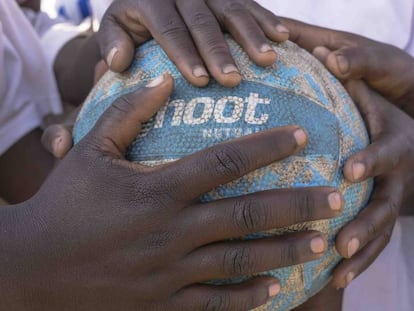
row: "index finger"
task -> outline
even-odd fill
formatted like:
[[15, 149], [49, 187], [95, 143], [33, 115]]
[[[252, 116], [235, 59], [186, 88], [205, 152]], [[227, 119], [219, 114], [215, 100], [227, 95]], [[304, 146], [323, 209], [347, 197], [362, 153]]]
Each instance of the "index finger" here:
[[[259, 168], [265, 166], [289, 156], [301, 149], [307, 143], [307, 135], [302, 129], [296, 126], [286, 126], [277, 128], [246, 136], [214, 146], [171, 164], [164, 166], [162, 175], [163, 180], [167, 180], [171, 181], [170, 185], [174, 185], [174, 192], [178, 200], [191, 201], [198, 198], [200, 195], [208, 192], [219, 185], [225, 184]], [[194, 180], [195, 182], [189, 184], [188, 180]]]

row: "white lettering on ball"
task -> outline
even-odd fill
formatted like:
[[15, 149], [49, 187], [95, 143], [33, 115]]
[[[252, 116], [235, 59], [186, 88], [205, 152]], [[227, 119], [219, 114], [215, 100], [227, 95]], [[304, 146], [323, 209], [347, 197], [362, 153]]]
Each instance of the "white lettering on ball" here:
[[259, 94], [255, 93], [251, 93], [249, 97], [245, 100], [247, 100], [247, 109], [246, 113], [245, 120], [247, 123], [252, 124], [262, 125], [266, 123], [268, 121], [269, 115], [264, 113], [260, 116], [256, 116], [256, 110], [258, 105], [260, 104], [269, 105], [270, 103], [270, 99], [263, 99], [259, 97]]
[[[184, 113], [183, 122], [188, 125], [196, 125], [203, 124], [209, 121], [213, 112], [214, 108], [214, 100], [209, 97], [203, 97], [199, 98], [196, 98], [190, 101], [187, 105]], [[194, 117], [195, 110], [199, 105], [203, 105], [203, 109], [202, 114], [198, 117]]]
[[[269, 118], [269, 114], [262, 112], [261, 114], [258, 110], [259, 105], [269, 105], [272, 100], [265, 98], [260, 98], [258, 93], [252, 93], [245, 99], [234, 96], [227, 96], [220, 99], [215, 102], [214, 98], [208, 97], [202, 97], [193, 99], [187, 103], [181, 99], [174, 100], [160, 110], [155, 117], [154, 128], [158, 129], [163, 127], [168, 109], [172, 109], [173, 113], [171, 122], [171, 126], [180, 126], [182, 122], [188, 125], [198, 125], [206, 123], [213, 118], [216, 123], [229, 124], [235, 123], [241, 120], [245, 110], [244, 121], [251, 125], [265, 125]], [[197, 107], [199, 109], [196, 113], [200, 116], [195, 116]], [[232, 115], [225, 115], [226, 112]]]
[[[219, 123], [226, 123], [228, 124], [237, 122], [241, 117], [243, 113], [244, 107], [244, 102], [243, 98], [232, 96], [228, 96], [218, 100], [214, 111], [214, 117], [216, 122]], [[234, 106], [232, 108], [232, 115], [228, 117], [224, 116], [224, 112], [225, 108], [230, 106]]]

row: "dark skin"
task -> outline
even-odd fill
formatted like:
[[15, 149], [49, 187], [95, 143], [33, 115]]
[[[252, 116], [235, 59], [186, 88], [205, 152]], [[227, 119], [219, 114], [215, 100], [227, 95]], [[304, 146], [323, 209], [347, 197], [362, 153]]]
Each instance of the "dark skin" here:
[[[252, 59], [258, 63], [264, 64], [268, 61], [272, 62], [277, 56], [271, 53], [257, 53], [263, 43], [263, 33], [269, 39], [280, 41], [286, 40], [289, 33], [283, 32], [283, 36], [275, 31], [282, 21], [290, 31], [290, 39], [312, 52], [335, 74], [342, 80], [353, 79], [362, 79], [372, 88], [380, 93], [389, 101], [411, 114], [414, 100], [414, 62], [411, 56], [396, 48], [355, 35], [313, 26], [292, 20], [280, 18], [249, 0], [230, 0], [222, 4], [221, 8], [214, 6], [214, 1], [205, 1], [201, 0], [192, 2], [197, 9], [185, 11], [186, 6], [180, 1], [175, 2], [177, 10], [189, 16], [181, 18], [176, 13], [166, 14], [160, 10], [150, 9], [157, 6], [156, 2], [117, 0], [107, 12], [102, 22], [102, 27], [99, 35], [102, 52], [110, 68], [115, 71], [123, 71], [132, 59], [134, 46], [148, 40], [153, 34], [188, 80], [195, 85], [203, 85], [206, 81], [191, 75], [191, 69], [203, 59], [208, 71], [224, 85], [233, 85], [238, 79], [228, 79], [216, 70], [220, 63], [231, 63], [231, 56], [228, 50], [222, 48], [224, 43], [220, 28], [228, 31], [238, 38], [243, 38], [241, 43], [249, 52]], [[391, 124], [398, 123], [401, 115], [391, 114], [392, 118], [383, 116], [381, 121], [382, 131], [372, 127], [373, 122], [367, 122], [373, 143], [370, 147], [349, 159], [345, 167], [344, 175], [352, 183], [372, 177], [376, 177], [376, 189], [373, 197], [386, 192], [384, 200], [372, 201], [367, 211], [361, 214], [361, 218], [345, 227], [338, 236], [336, 246], [341, 255], [348, 259], [339, 266], [334, 275], [333, 283], [334, 287], [344, 287], [378, 256], [387, 243], [400, 208], [404, 203], [412, 209], [412, 198], [409, 202], [410, 192], [409, 181], [411, 180], [410, 171], [400, 170], [404, 191], [400, 191], [400, 183], [395, 183], [395, 187], [388, 186], [391, 182], [377, 182], [379, 180], [391, 178], [390, 174], [398, 165], [396, 160], [412, 162], [411, 153], [405, 142], [411, 134], [405, 130], [401, 132], [393, 132]], [[64, 135], [69, 139], [57, 148], [63, 156], [73, 143], [63, 126], [56, 131], [52, 131], [47, 135], [52, 138]], [[246, 25], [256, 24], [250, 29], [256, 29], [258, 24], [261, 28], [258, 34], [251, 31], [237, 33], [236, 16], [246, 16]], [[340, 54], [349, 65], [344, 73], [336, 61]], [[146, 19], [152, 12], [154, 21], [165, 19], [162, 23], [149, 22], [142, 18], [143, 12], [147, 12]], [[48, 139], [45, 144], [50, 150], [54, 144], [52, 139]], [[212, 14], [218, 17], [215, 21], [204, 19]], [[204, 52], [187, 54], [197, 48]], [[211, 42], [202, 39], [207, 37], [216, 38]], [[118, 51], [112, 56], [113, 46]], [[239, 8], [234, 13], [230, 8]], [[187, 21], [199, 21], [199, 23], [191, 23]], [[177, 55], [187, 55], [180, 59]], [[199, 24], [205, 25], [201, 30]], [[391, 137], [398, 137], [394, 141]], [[175, 40], [181, 44], [176, 45]]]
[[[40, 128], [36, 128], [28, 133], [0, 156], [0, 196], [12, 205], [29, 199], [33, 194], [37, 192], [44, 181], [54, 166], [55, 158], [46, 152], [40, 143], [43, 132]], [[22, 1], [17, 1], [19, 5], [36, 11], [40, 10], [41, 0], [24, 0]]]
[[[362, 86], [355, 87], [352, 82], [350, 90], [368, 126], [372, 143], [367, 149], [351, 157], [346, 164], [344, 171], [346, 178], [352, 182], [375, 177], [375, 188], [371, 202], [355, 221], [344, 227], [337, 237], [336, 246], [341, 255], [347, 258], [336, 270], [333, 284], [338, 287], [345, 287], [374, 260], [387, 244], [390, 238], [395, 221], [402, 207], [404, 215], [413, 215], [414, 192], [412, 186], [414, 178], [412, 166], [414, 162], [413, 140], [414, 78], [414, 58], [397, 48], [355, 35], [312, 26], [294, 20], [284, 19], [284, 23], [290, 28], [292, 39], [314, 53], [337, 77], [345, 81], [362, 78], [369, 86], [380, 93], [383, 97], [376, 95]], [[389, 101], [404, 111], [390, 107]], [[342, 63], [348, 64], [345, 71]], [[356, 171], [354, 164], [358, 164]]]
[[338, 290], [330, 286], [326, 286], [322, 291], [318, 293], [300, 306], [294, 309], [294, 311], [327, 311], [331, 310], [334, 311], [338, 311], [342, 310], [342, 306], [343, 290], [340, 289]]
[[197, 86], [206, 86], [209, 80], [209, 73], [222, 85], [230, 87], [236, 86], [242, 80], [222, 33], [222, 29], [228, 31], [243, 47], [254, 62], [261, 66], [265, 66], [273, 64], [277, 56], [269, 44], [268, 39], [278, 42], [288, 40], [288, 31], [276, 18], [265, 15], [266, 11], [252, 0], [198, 0], [194, 1], [178, 0], [121, 0], [113, 3], [104, 16], [98, 36], [102, 54], [111, 70], [121, 72], [127, 69], [132, 60], [136, 46], [153, 38], [157, 40], [188, 81]]
[[40, 11], [41, 5], [41, 0], [17, 0], [17, 3], [22, 7], [23, 7], [29, 8], [36, 12]]
[[[8, 150], [0, 156], [0, 196], [11, 204], [16, 204], [24, 201], [28, 199], [36, 193], [54, 166], [55, 160], [43, 147], [40, 142], [43, 132], [40, 128], [37, 128], [27, 134], [17, 142]], [[93, 84], [94, 74], [94, 67], [100, 58], [96, 37], [89, 34], [84, 34], [70, 41], [62, 48], [57, 56], [55, 64], [55, 70], [56, 78], [60, 93], [64, 102], [74, 105], [80, 105], [87, 95]], [[40, 11], [41, 0], [26, 0], [28, 1], [18, 2], [20, 6], [32, 9], [34, 11]]]
[[[302, 149], [306, 144], [306, 134], [296, 126], [274, 129], [215, 146], [173, 163], [152, 169], [126, 161], [123, 156], [127, 147], [138, 134], [142, 124], [164, 105], [174, 86], [171, 76], [165, 76], [156, 83], [120, 98], [102, 117], [92, 131], [70, 151], [33, 198], [21, 204], [0, 209], [2, 223], [0, 267], [0, 307], [5, 310], [216, 310], [248, 310], [263, 304], [281, 289], [277, 280], [267, 277], [258, 277], [237, 285], [219, 286], [199, 285], [204, 281], [250, 274], [321, 258], [326, 248], [326, 240], [317, 232], [294, 233], [283, 237], [266, 238], [253, 241], [228, 241], [246, 234], [301, 222], [310, 214], [312, 219], [333, 218], [341, 212], [342, 204], [333, 207], [329, 196], [338, 192], [330, 188], [273, 190], [209, 203], [200, 203], [199, 196], [217, 186], [228, 182], [262, 166], [284, 158]], [[309, 202], [309, 206], [292, 206], [292, 202]]]
[[[118, 100], [90, 134], [70, 152], [36, 195], [20, 205], [4, 207], [0, 212], [4, 230], [0, 238], [4, 252], [1, 258], [2, 292], [1, 306], [5, 309], [22, 310], [29, 308], [33, 310], [88, 310], [92, 309], [109, 310], [162, 310], [166, 308], [180, 310], [195, 310], [202, 309], [249, 310], [264, 303], [281, 289], [276, 279], [265, 277], [257, 278], [239, 285], [220, 287], [200, 286], [200, 281], [244, 275], [321, 258], [326, 248], [325, 238], [316, 232], [297, 233], [283, 237], [244, 242], [220, 242], [249, 233], [280, 227], [307, 220], [337, 217], [343, 204], [332, 206], [331, 194], [340, 195], [333, 189], [329, 188], [271, 191], [205, 204], [198, 203], [198, 196], [217, 186], [257, 168], [288, 156], [304, 147], [307, 137], [296, 127], [276, 129], [214, 147], [173, 164], [155, 169], [146, 168], [125, 161], [122, 155], [139, 130], [136, 125], [149, 119], [165, 102], [173, 86], [171, 78], [167, 77], [159, 87], [148, 88]], [[172, 240], [167, 237], [180, 237], [180, 247]], [[304, 202], [310, 205], [292, 206], [292, 202]], [[245, 223], [245, 214], [255, 221]], [[161, 232], [154, 232], [154, 228], [166, 228]], [[241, 213], [233, 213], [236, 205]]]
[[55, 158], [43, 148], [43, 146], [39, 143], [43, 132], [39, 129], [35, 129], [26, 135], [15, 144], [8, 150], [0, 156], [0, 196], [11, 204], [19, 203], [29, 199], [33, 194], [37, 192], [49, 173], [52, 169], [55, 162]]
[[[361, 163], [367, 168], [364, 175], [356, 180], [362, 180], [370, 176], [375, 177], [375, 189], [368, 205], [353, 222], [343, 228], [338, 235], [336, 244], [339, 252], [349, 259], [343, 261], [336, 269], [334, 277], [334, 284], [338, 287], [346, 287], [350, 282], [370, 265], [389, 242], [393, 227], [406, 194], [412, 192], [412, 183], [414, 179], [414, 119], [381, 96], [370, 90], [362, 81], [348, 81], [347, 88], [352, 95], [369, 129], [372, 143], [368, 148], [353, 156], [348, 162], [344, 172], [351, 171], [349, 166], [356, 162]], [[357, 240], [359, 246], [352, 255], [350, 253], [349, 241]], [[372, 157], [373, 153], [377, 155], [376, 159]]]
[[[263, 46], [268, 44], [268, 38], [277, 42], [288, 40], [289, 32], [276, 17], [267, 15], [268, 12], [253, 1], [238, 0], [220, 1], [179, 1], [171, 0], [162, 2], [161, 7], [171, 10], [159, 10], [160, 3], [156, 1], [138, 0], [114, 1], [103, 20], [98, 35], [98, 41], [102, 55], [106, 62], [109, 69], [118, 72], [122, 72], [127, 68], [132, 60], [136, 46], [154, 38], [158, 41], [188, 81], [197, 86], [205, 86], [210, 79], [209, 73], [222, 85], [230, 87], [237, 85], [241, 80], [238, 69], [224, 74], [222, 69], [236, 66], [222, 34], [222, 29], [230, 32], [237, 41], [242, 45], [257, 64], [263, 66], [270, 65], [276, 60], [277, 56], [273, 49], [263, 52]], [[43, 138], [45, 147], [49, 150], [58, 158], [62, 158], [72, 146], [71, 131], [75, 119], [72, 115], [65, 124], [59, 124], [48, 129]], [[57, 61], [62, 63], [61, 68], [67, 68], [72, 72], [74, 67], [65, 65], [67, 61], [63, 51], [58, 57]], [[68, 94], [75, 94], [71, 90], [72, 81], [79, 81], [66, 75], [62, 75], [69, 83], [58, 84], [67, 86]], [[94, 58], [85, 68], [97, 63]], [[249, 7], [244, 6], [248, 3]]]
[[414, 117], [414, 58], [400, 49], [393, 46], [372, 40], [353, 34], [326, 29], [310, 25], [294, 20], [282, 18], [283, 23], [290, 29], [290, 39], [306, 49], [320, 59], [335, 76], [344, 81], [362, 79], [373, 89], [403, 110], [412, 117]]

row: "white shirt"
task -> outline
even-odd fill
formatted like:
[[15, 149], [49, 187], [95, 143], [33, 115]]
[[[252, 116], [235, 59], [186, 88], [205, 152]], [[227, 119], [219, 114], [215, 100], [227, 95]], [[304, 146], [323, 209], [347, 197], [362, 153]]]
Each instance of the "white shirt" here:
[[414, 55], [414, 0], [307, 0], [297, 0], [293, 1], [279, 0], [257, 0], [257, 2], [277, 15], [288, 17], [319, 26], [351, 32], [379, 41], [394, 45]]
[[51, 113], [61, 113], [61, 103], [51, 67], [47, 63], [37, 36], [32, 27], [14, 0], [0, 0], [0, 7], [0, 156], [20, 139], [34, 129], [41, 126], [43, 117]]

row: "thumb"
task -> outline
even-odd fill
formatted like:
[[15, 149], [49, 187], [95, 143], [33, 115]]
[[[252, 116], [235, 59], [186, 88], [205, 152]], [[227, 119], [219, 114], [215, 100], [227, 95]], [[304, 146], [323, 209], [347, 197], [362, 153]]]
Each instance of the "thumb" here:
[[92, 139], [94, 144], [104, 152], [109, 153], [116, 157], [123, 157], [128, 147], [140, 132], [143, 123], [147, 122], [167, 101], [174, 87], [174, 80], [170, 75], [165, 74], [150, 82], [145, 86], [131, 93], [122, 96], [115, 101], [103, 114], [87, 137], [88, 140]]
[[369, 47], [354, 46], [356, 47], [346, 47], [329, 54], [326, 59], [326, 65], [330, 71], [332, 71], [339, 79], [359, 79], [363, 78], [369, 81], [377, 78], [383, 68], [383, 64], [379, 62], [379, 55], [378, 51], [373, 54]]
[[131, 20], [126, 14], [125, 4], [122, 2], [114, 1], [112, 5], [107, 10], [102, 20], [97, 36], [99, 46], [101, 50], [101, 54], [110, 70], [116, 72], [124, 72], [130, 65], [132, 63], [135, 52], [135, 46], [143, 43], [147, 41], [152, 37], [148, 30], [144, 27], [136, 20]]
[[335, 76], [342, 80], [357, 79], [363, 79], [372, 88], [380, 93], [391, 101], [399, 101], [407, 98], [407, 94], [410, 94], [412, 89], [412, 81], [414, 81], [414, 64], [410, 56], [402, 51], [387, 45], [378, 46], [372, 45], [367, 45], [363, 46], [357, 46], [342, 48], [331, 53], [327, 56], [325, 65]]
[[324, 46], [317, 46], [313, 51], [313, 55], [324, 64], [327, 69], [334, 74], [337, 78], [342, 80], [355, 79], [365, 79], [370, 77], [372, 78], [376, 76], [379, 69], [376, 63], [376, 54], [370, 55], [365, 47], [348, 47], [333, 51]]

